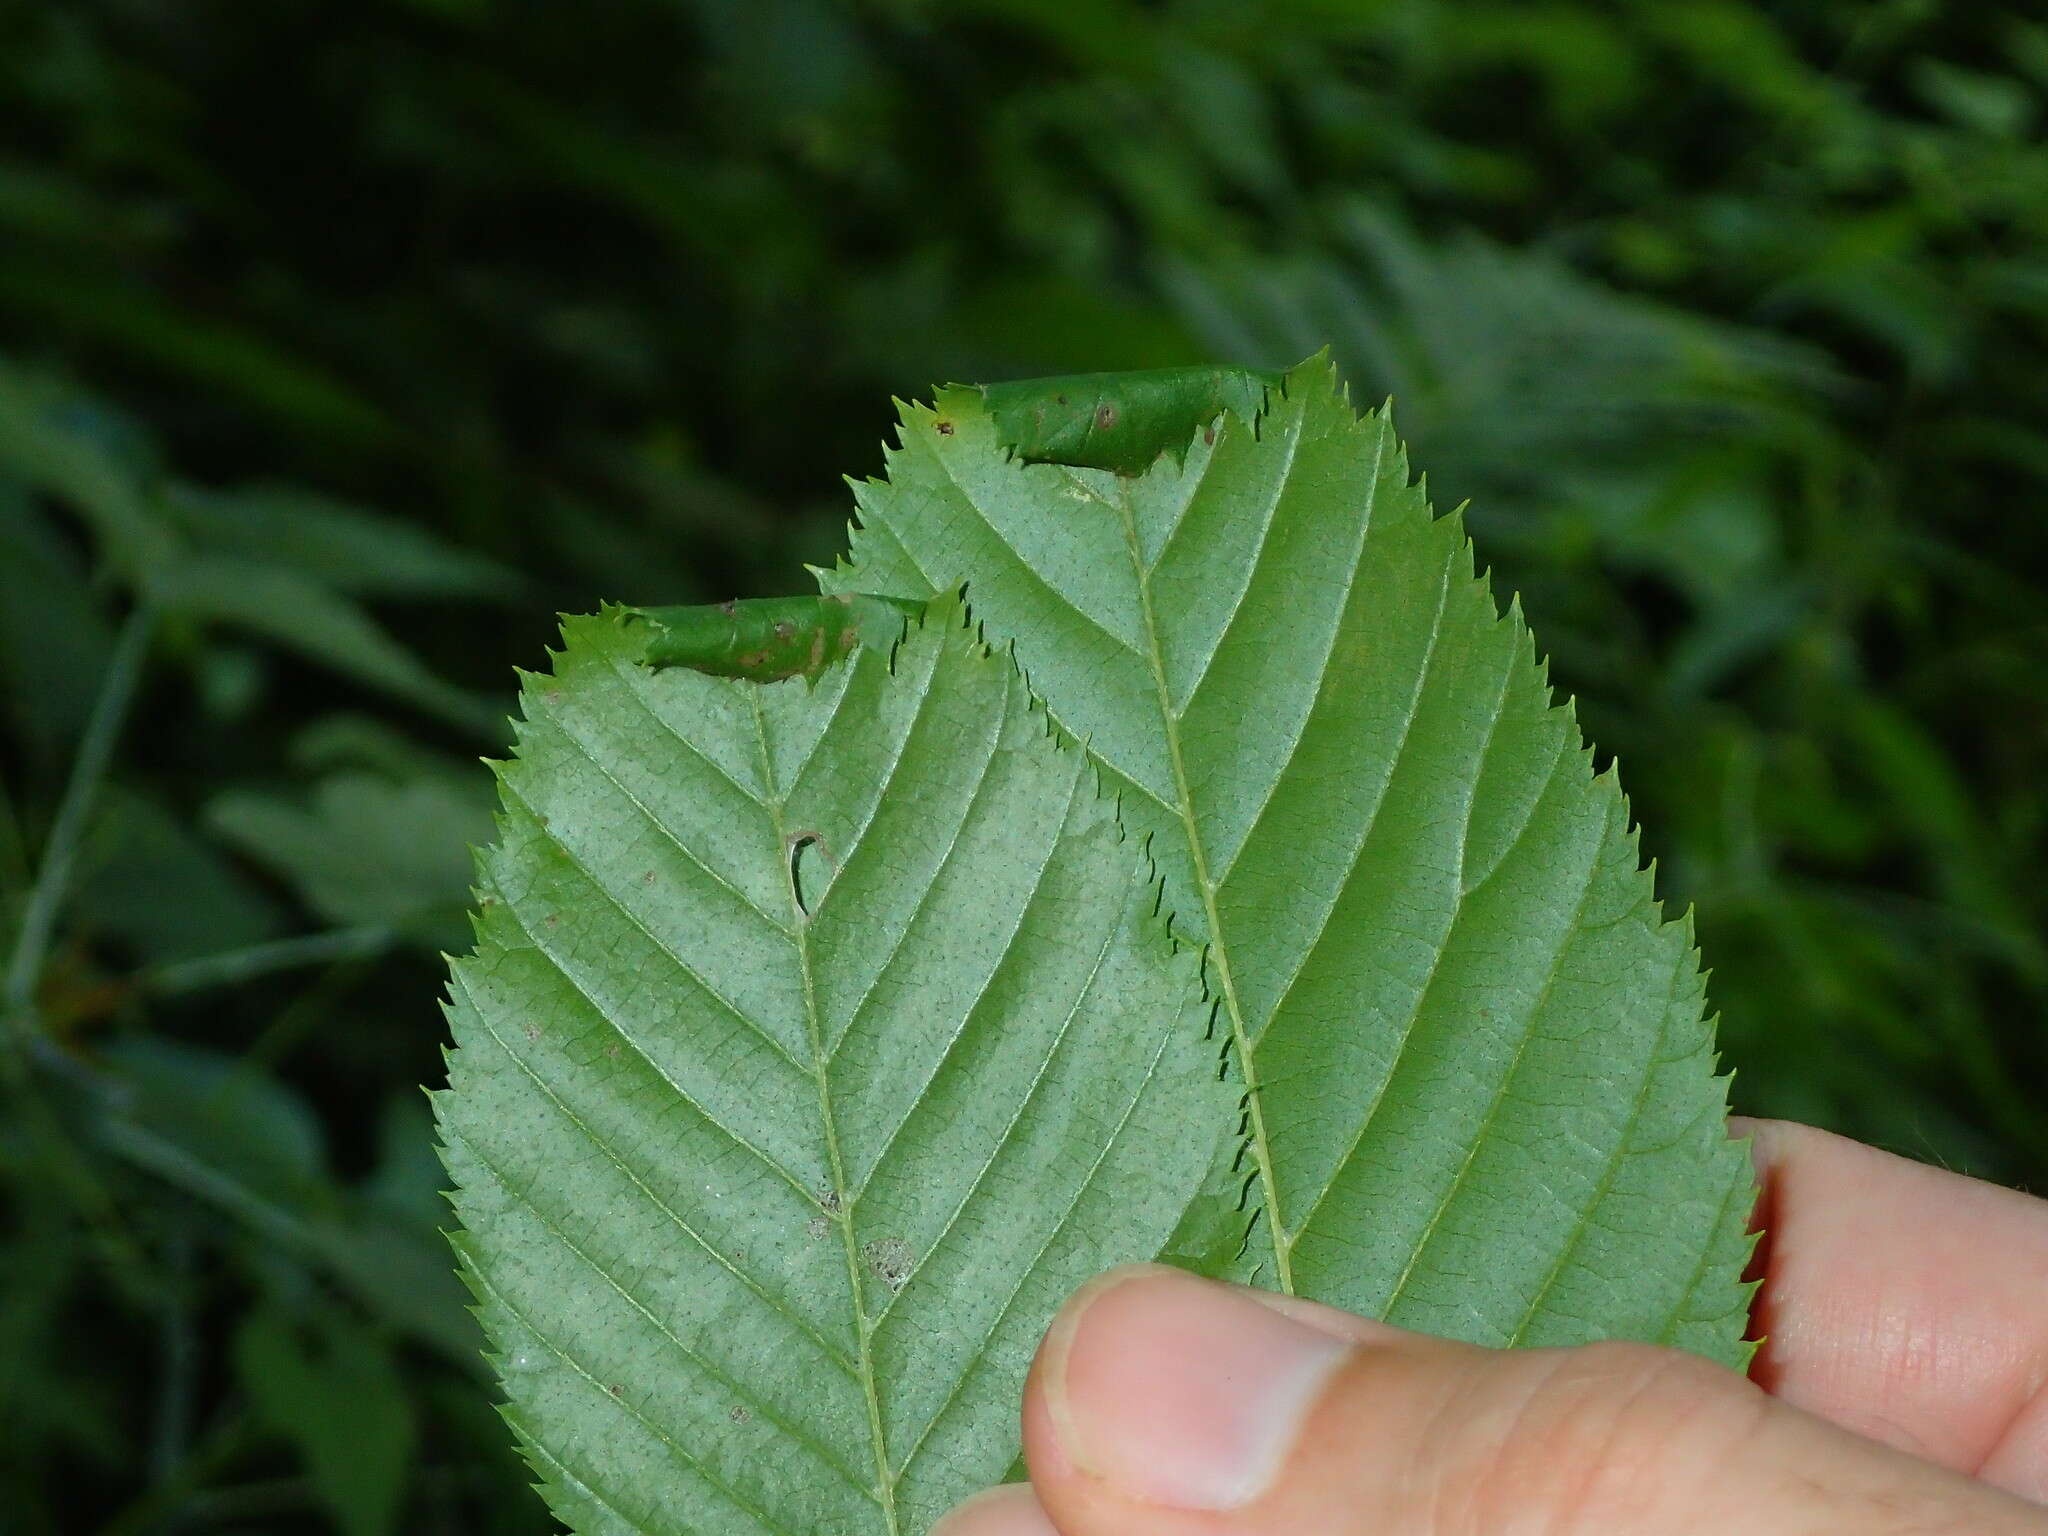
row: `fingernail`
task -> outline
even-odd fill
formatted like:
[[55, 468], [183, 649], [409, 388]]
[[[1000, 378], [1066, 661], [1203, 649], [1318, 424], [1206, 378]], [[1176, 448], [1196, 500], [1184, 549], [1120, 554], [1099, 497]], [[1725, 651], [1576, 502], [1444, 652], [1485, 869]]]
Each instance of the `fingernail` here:
[[1015, 1484], [988, 1490], [965, 1501], [940, 1519], [930, 1530], [929, 1536], [1058, 1536], [1058, 1532], [1044, 1513], [1029, 1485]]
[[1351, 1345], [1261, 1303], [1246, 1291], [1149, 1265], [1112, 1271], [1079, 1291], [1048, 1332], [1045, 1362], [1046, 1409], [1061, 1449], [1078, 1471], [1101, 1479], [1132, 1500], [1184, 1510], [1231, 1510], [1256, 1500], [1277, 1478], [1317, 1396]]

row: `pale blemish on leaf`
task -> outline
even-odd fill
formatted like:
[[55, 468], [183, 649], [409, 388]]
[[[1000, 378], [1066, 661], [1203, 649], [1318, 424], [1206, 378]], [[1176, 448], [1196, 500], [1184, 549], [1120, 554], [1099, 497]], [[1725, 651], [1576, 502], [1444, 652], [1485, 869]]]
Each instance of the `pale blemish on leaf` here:
[[914, 1256], [909, 1246], [899, 1238], [885, 1237], [865, 1243], [861, 1250], [862, 1258], [872, 1273], [892, 1290], [900, 1289], [914, 1267]]

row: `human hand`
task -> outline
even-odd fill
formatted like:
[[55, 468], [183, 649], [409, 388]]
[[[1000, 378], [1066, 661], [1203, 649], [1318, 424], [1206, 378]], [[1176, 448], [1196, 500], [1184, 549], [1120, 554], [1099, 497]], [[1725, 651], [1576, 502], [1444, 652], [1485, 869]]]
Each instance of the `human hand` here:
[[1032, 1482], [982, 1494], [941, 1521], [932, 1536], [1691, 1536], [1736, 1531], [1748, 1536], [2048, 1535], [2048, 1204], [1789, 1123], [1751, 1123], [1767, 1233], [1756, 1319], [1766, 1339], [1747, 1380], [1694, 1357], [1633, 1343], [1501, 1352], [1429, 1339], [1308, 1302], [1228, 1287], [1147, 1265], [1113, 1271], [1078, 1291], [1048, 1332], [1025, 1388], [1024, 1435]]

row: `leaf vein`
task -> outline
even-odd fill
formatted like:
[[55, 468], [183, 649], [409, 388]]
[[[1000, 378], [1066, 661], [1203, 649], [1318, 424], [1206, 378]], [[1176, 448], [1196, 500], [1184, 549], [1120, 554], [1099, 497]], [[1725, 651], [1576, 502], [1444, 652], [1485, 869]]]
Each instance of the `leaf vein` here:
[[[506, 1055], [583, 1135], [599, 1148], [655, 1208], [711, 1258], [764, 1301], [782, 1311], [780, 1304], [737, 1264], [656, 1193], [624, 1159], [620, 1158], [517, 1052], [495, 1028], [465, 979], [458, 974], [457, 980], [481, 1024]], [[592, 1009], [680, 1099], [713, 1128], [787, 1182], [805, 1200], [814, 1198], [809, 1188], [767, 1154], [709, 1113], [695, 1098], [666, 1075], [637, 1042], [591, 1003]], [[853, 1365], [829, 1340], [806, 1324], [799, 1324], [825, 1354], [851, 1373]], [[573, 988], [575, 980], [563, 973]]]
[[626, 693], [649, 719], [691, 755], [750, 802], [765, 809], [766, 803], [761, 794], [743, 784], [671, 722], [645, 695], [647, 668], [613, 657], [609, 669], [623, 684]]
[[561, 734], [594, 769], [629, 801], [644, 820], [695, 866], [774, 932], [786, 940], [792, 937], [791, 931], [758, 905], [728, 878], [716, 870], [665, 823], [603, 762], [577, 732], [570, 730], [558, 715], [554, 722]]
[[[528, 1315], [512, 1303], [479, 1264], [470, 1264], [470, 1272], [491, 1298], [548, 1352], [586, 1380], [602, 1401], [613, 1403], [632, 1416], [739, 1511], [755, 1520], [767, 1532], [776, 1530], [768, 1514], [723, 1481], [702, 1459], [691, 1454], [660, 1426], [630, 1404], [612, 1396], [601, 1381], [584, 1364], [537, 1327]], [[588, 1479], [578, 1475], [578, 1480], [589, 1486]]]
[[959, 849], [961, 832], [975, 812], [985, 788], [1000, 743], [1005, 717], [1003, 710], [991, 713], [983, 758], [965, 805], [947, 840], [946, 849], [931, 877], [925, 882], [882, 964], [876, 968], [848, 1013], [846, 1026], [826, 1041], [823, 1065], [829, 1071], [845, 1038], [858, 1027], [879, 985], [902, 955], [912, 933], [926, 911], [931, 897]]
[[1631, 1101], [1628, 1116], [1603, 1166], [1600, 1178], [1591, 1197], [1585, 1201], [1547, 1274], [1525, 1307], [1503, 1347], [1519, 1346], [1551, 1291], [1568, 1267], [1612, 1189], [1620, 1170], [1635, 1150], [1629, 1145], [1649, 1100], [1658, 1064], [1658, 1052], [1669, 1035], [1671, 1012], [1689, 957], [1683, 950], [1674, 968], [1666, 1006], [1661, 1012], [1656, 1039], [1646, 1053], [1644, 1070]]
[[[507, 778], [503, 782], [503, 793], [508, 801], [518, 804], [544, 838], [555, 846], [598, 895], [712, 1000], [795, 1070], [808, 1076], [803, 1064], [762, 1026], [717, 989], [702, 974], [656, 934], [588, 866], [547, 823], [537, 810]], [[546, 949], [522, 916], [519, 923], [538, 948]]]
[[[1252, 842], [1314, 722], [1314, 708], [1330, 679], [1330, 661], [1345, 630], [1349, 607], [1364, 558], [1365, 543], [1369, 539], [1372, 519], [1376, 515], [1378, 494], [1387, 433], [1391, 429], [1384, 429], [1376, 454], [1367, 505], [1360, 524], [1359, 543], [1345, 581], [1344, 590], [1317, 675], [1317, 699], [1312, 702], [1309, 714], [1289, 745], [1287, 757], [1273, 774], [1242, 837], [1218, 874], [1215, 883], [1219, 889], [1228, 883], [1232, 871], [1245, 850]], [[1428, 662], [1434, 651], [1440, 629], [1445, 599], [1440, 595], [1438, 610], [1432, 629], [1430, 650], [1418, 675], [1416, 700], [1411, 700], [1410, 712], [1395, 750], [1397, 757], [1406, 737], [1427, 671]], [[1390, 762], [1387, 778], [1391, 782], [1393, 766]], [[1219, 650], [1224, 637], [1220, 635], [1216, 646]], [[1235, 623], [1236, 613], [1234, 609], [1231, 622]], [[1189, 707], [1194, 703], [1191, 692]], [[1203, 674], [1206, 681], [1207, 662]], [[1379, 807], [1375, 801], [1374, 815]], [[1364, 831], [1369, 831], [1369, 820]]]
[[1039, 570], [988, 515], [979, 502], [961, 482], [947, 455], [933, 450], [927, 450], [938, 463], [957, 494], [958, 501], [966, 506], [976, 519], [1002, 547], [1015, 564], [1038, 588], [1112, 643], [1118, 649], [1142, 661], [1143, 657], [1136, 644], [1113, 631], [1101, 620], [1076, 604], [1050, 579]]
[[[502, 1167], [480, 1149], [475, 1141], [452, 1129], [446, 1132], [463, 1145], [506, 1191], [536, 1218], [545, 1230], [651, 1324], [660, 1335], [681, 1356], [771, 1424], [816, 1454], [820, 1463], [865, 1496], [872, 1498], [872, 1491], [834, 1457], [825, 1443], [802, 1425], [791, 1422], [741, 1379], [691, 1346], [630, 1291], [605, 1265], [585, 1251], [525, 1190], [513, 1187]], [[758, 1296], [803, 1331], [803, 1323], [797, 1315], [757, 1289]], [[587, 1128], [579, 1127], [599, 1150], [609, 1152]]]
[[[1079, 1013], [1092, 991], [1100, 969], [1119, 932], [1118, 925], [1109, 927], [1089, 969], [1043, 1060], [1036, 1069], [1033, 1079], [989, 1156], [925, 1253], [919, 1256], [897, 1296], [907, 1293], [930, 1257], [939, 1251], [1013, 1136], [1046, 1081]], [[893, 1297], [876, 1321], [888, 1315], [896, 1303]]]
[[[1213, 663], [1242, 616], [1247, 599], [1256, 584], [1261, 565], [1268, 554], [1279, 511], [1289, 488], [1306, 421], [1305, 413], [1295, 417], [1287, 445], [1287, 455], [1276, 476], [1272, 495], [1268, 498], [1251, 561], [1230, 610], [1201, 660], [1195, 665], [1193, 677], [1175, 713], [1183, 716], [1192, 711]], [[1340, 603], [1332, 640], [1342, 629], [1343, 610], [1356, 577], [1357, 563], [1355, 559], [1345, 582], [1345, 599]], [[1361, 523], [1361, 541], [1370, 523], [1371, 502]], [[1378, 486], [1376, 465], [1368, 497], [1376, 498]], [[1156, 560], [1144, 573], [1148, 578], [1161, 562]], [[1319, 682], [1327, 670], [1327, 652], [1324, 665], [1318, 672]], [[1227, 878], [1227, 868], [1218, 878], [1218, 883]]]
[[1444, 1216], [1454, 1203], [1482, 1149], [1488, 1145], [1488, 1135], [1503, 1105], [1512, 1098], [1511, 1090], [1531, 1039], [1536, 1036], [1538, 1022], [1550, 999], [1600, 871], [1600, 843], [1595, 842], [1570, 921], [1563, 927], [1561, 940], [1547, 968], [1543, 985], [1524, 1022], [1515, 1049], [1454, 1177], [1414, 1245], [1408, 1263], [1385, 1300], [1383, 1315], [1390, 1316], [1422, 1261]]
[[[960, 1026], [954, 1032], [909, 1106], [890, 1131], [869, 1166], [869, 1172], [853, 1195], [855, 1201], [873, 1179], [879, 1176], [893, 1148], [918, 1106], [924, 1102], [933, 1084], [943, 1073], [959, 1045], [971, 1033], [976, 1013], [1012, 953], [1030, 918], [1031, 911], [1043, 889], [1045, 876], [1058, 852], [1067, 831], [1065, 823], [1049, 843], [1044, 858], [1040, 861], [1029, 890], [1000, 952], [995, 958], [974, 997], [960, 1013]], [[1091, 968], [1087, 981], [1091, 982], [1100, 964], [1100, 951], [1095, 968]], [[907, 1289], [909, 1281], [916, 1274], [915, 1270], [907, 1277], [903, 1289]], [[1077, 786], [1084, 781], [1077, 772], [1075, 780]], [[846, 1033], [850, 1035], [854, 1027], [850, 1024]], [[1111, 929], [1109, 938], [1113, 939], [1115, 930]], [[950, 1232], [950, 1220], [945, 1229]], [[1034, 1079], [1033, 1093], [1038, 1079]], [[890, 1309], [885, 1306], [883, 1316]], [[1105, 940], [1104, 953], [1109, 941]]]
[[993, 1325], [978, 1343], [967, 1370], [963, 1370], [908, 1452], [903, 1464], [906, 1468], [965, 1385], [974, 1364], [984, 1357], [998, 1330], [1014, 1309], [1026, 1286], [1053, 1245], [1065, 1231], [1127, 1127], [1157, 1074], [1171, 1038], [1171, 1030], [1162, 1031], [1160, 1042], [1142, 1080], [1138, 1084], [1117, 1125], [1069, 1201], [1052, 1231], [1019, 1275]]
[[[1463, 892], [1460, 878], [1460, 894], [1454, 898], [1449, 924], [1416, 991], [1415, 998], [1381, 1082], [1361, 1117], [1347, 1150], [1336, 1162], [1310, 1202], [1295, 1231], [1304, 1232], [1356, 1154], [1383, 1100], [1399, 1073], [1409, 1047], [1416, 1034], [1444, 960], [1456, 944], [1459, 924], [1468, 907], [1469, 894]], [[1472, 794], [1468, 794], [1459, 837], [1458, 856], [1461, 871], [1470, 834], [1480, 772], [1493, 743], [1504, 708], [1507, 688], [1513, 676], [1514, 656], [1510, 653], [1500, 692], [1476, 757]], [[1356, 849], [1344, 885], [1347, 889], [1370, 835], [1370, 821]], [[1312, 957], [1312, 951], [1306, 952], [1281, 998], [1283, 1003]], [[1314, 945], [1318, 946], [1338, 900], [1333, 900]], [[1425, 673], [1434, 655], [1434, 645], [1425, 663]], [[1405, 727], [1401, 741], [1404, 747], [1408, 735]], [[1390, 785], [1394, 771], [1391, 765], [1387, 781]]]

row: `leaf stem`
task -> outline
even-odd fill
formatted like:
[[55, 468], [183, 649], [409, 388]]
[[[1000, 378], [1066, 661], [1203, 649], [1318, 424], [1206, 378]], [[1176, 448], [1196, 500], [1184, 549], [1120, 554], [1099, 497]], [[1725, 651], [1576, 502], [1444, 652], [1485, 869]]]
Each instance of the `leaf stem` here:
[[0, 995], [0, 1079], [22, 1124], [46, 1160], [46, 1170], [73, 1198], [101, 1246], [104, 1259], [117, 1277], [147, 1273], [147, 1262], [128, 1232], [114, 1197], [85, 1151], [75, 1144], [52, 1101], [33, 1080], [39, 1056], [97, 1087], [97, 1078], [58, 1054], [45, 1038], [36, 1003], [41, 976], [92, 805], [130, 711], [157, 618], [147, 602], [137, 604], [124, 622], [43, 848], [40, 865], [26, 903]]
[[1142, 555], [1128, 484], [1120, 483], [1117, 504], [1136, 579], [1147, 648], [1163, 721], [1175, 791], [1176, 808], [1182, 820], [1204, 916], [1208, 944], [1231, 1029], [1233, 1048], [1244, 1086], [1249, 1142], [1257, 1169], [1274, 1259], [1277, 1288], [1285, 1294], [1296, 1294], [1291, 1267], [1291, 1250], [1281, 1220], [1280, 1195], [1265, 1123], [1251, 1036], [1237, 991], [1220, 923], [1214, 883], [1209, 873], [1206, 852], [1196, 819], [1179, 731], [1179, 715], [1172, 704], [1150, 589], [1150, 574]]
[[0, 888], [15, 887], [25, 889], [31, 884], [32, 872], [19, 817], [4, 785], [0, 785]]
[[170, 1233], [166, 1246], [167, 1277], [160, 1297], [162, 1312], [159, 1321], [159, 1379], [149, 1457], [152, 1486], [161, 1487], [171, 1482], [189, 1454], [199, 1366], [197, 1330], [193, 1313], [194, 1240], [190, 1227], [181, 1223]]
[[154, 608], [139, 602], [124, 623], [47, 838], [36, 880], [23, 915], [6, 977], [4, 996], [7, 1012], [21, 1041], [35, 1030], [34, 1001], [57, 918], [66, 897], [76, 856], [90, 810], [130, 710], [156, 621]]
[[222, 986], [230, 986], [288, 969], [334, 961], [369, 957], [380, 953], [394, 942], [394, 933], [383, 925], [363, 925], [262, 943], [157, 966], [142, 972], [138, 981], [152, 995], [167, 996]]

